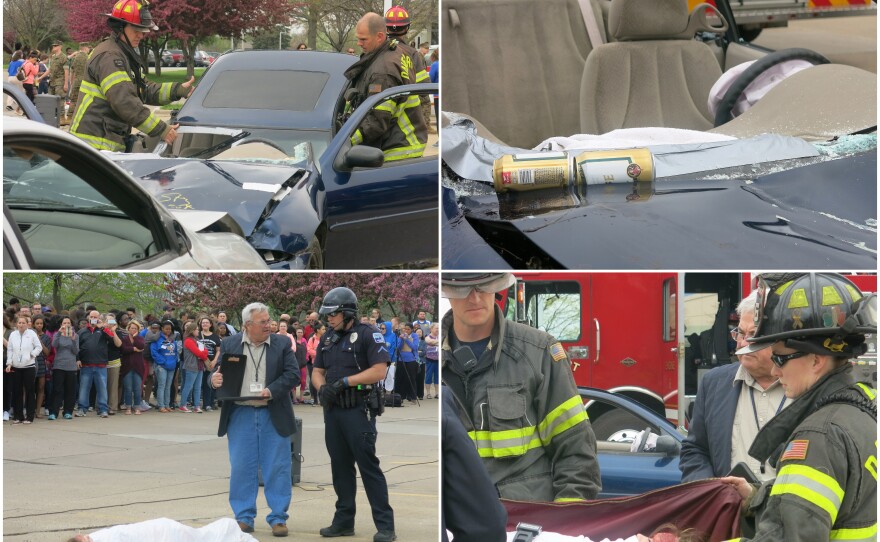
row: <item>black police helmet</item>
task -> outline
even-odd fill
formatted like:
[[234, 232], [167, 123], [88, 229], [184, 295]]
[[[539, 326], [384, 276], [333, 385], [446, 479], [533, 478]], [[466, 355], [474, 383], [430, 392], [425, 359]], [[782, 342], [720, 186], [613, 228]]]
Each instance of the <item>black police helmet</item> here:
[[321, 307], [318, 312], [322, 315], [328, 315], [328, 314], [341, 311], [348, 317], [352, 317], [357, 314], [358, 306], [357, 297], [353, 291], [345, 287], [338, 287], [331, 290], [324, 296]]

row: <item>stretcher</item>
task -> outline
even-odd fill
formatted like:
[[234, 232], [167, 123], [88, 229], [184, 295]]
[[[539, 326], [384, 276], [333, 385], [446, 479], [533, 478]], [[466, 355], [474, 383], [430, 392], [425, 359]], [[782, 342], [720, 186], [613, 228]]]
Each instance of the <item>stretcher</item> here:
[[733, 486], [714, 480], [702, 480], [655, 490], [639, 495], [598, 500], [566, 503], [541, 503], [501, 500], [508, 513], [507, 532], [516, 531], [520, 522], [538, 525], [546, 532], [553, 532], [571, 536], [587, 535], [593, 540], [625, 538], [637, 533], [648, 534], [663, 524], [671, 523], [681, 530], [694, 529], [703, 534], [708, 541], [728, 540], [740, 536], [741, 498]]

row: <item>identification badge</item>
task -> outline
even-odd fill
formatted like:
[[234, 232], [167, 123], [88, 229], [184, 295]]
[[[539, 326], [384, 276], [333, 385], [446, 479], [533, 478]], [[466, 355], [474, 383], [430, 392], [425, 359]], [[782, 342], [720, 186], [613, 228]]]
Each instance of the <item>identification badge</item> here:
[[257, 382], [251, 382], [249, 385], [249, 392], [252, 393], [261, 393], [263, 389], [263, 385], [261, 383]]
[[358, 334], [355, 332], [354, 332], [350, 334], [350, 343], [354, 344], [357, 340], [358, 338]]

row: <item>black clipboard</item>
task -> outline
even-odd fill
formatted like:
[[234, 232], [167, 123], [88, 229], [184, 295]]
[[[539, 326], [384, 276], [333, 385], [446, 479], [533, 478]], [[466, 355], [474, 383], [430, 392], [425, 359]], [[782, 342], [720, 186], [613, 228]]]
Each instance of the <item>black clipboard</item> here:
[[261, 396], [241, 396], [241, 392], [245, 374], [248, 359], [246, 355], [242, 354], [236, 354], [224, 353], [221, 357], [219, 368], [219, 372], [223, 375], [223, 383], [221, 387], [216, 390], [216, 399], [227, 401], [241, 401], [266, 399]]

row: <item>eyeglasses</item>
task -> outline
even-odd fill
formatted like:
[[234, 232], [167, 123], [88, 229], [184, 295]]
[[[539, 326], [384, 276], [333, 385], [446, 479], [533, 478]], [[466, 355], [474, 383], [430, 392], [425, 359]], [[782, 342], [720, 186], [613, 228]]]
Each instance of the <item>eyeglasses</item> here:
[[754, 338], [756, 332], [756, 328], [748, 332], [744, 333], [741, 329], [737, 327], [730, 331], [730, 336], [736, 341], [745, 340], [749, 339]]
[[343, 312], [341, 310], [338, 310], [328, 313], [327, 314], [328, 317], [335, 317]]
[[805, 352], [796, 352], [789, 354], [771, 354], [771, 359], [776, 366], [782, 368], [789, 360], [809, 355], [809, 353]]

